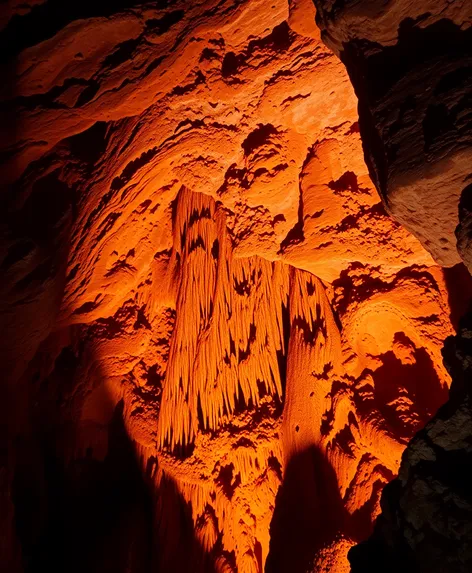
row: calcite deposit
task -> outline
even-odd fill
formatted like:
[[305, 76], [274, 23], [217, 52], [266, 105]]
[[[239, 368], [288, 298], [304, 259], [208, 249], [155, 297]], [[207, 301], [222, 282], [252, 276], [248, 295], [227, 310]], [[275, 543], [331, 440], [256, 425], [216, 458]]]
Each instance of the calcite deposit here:
[[[443, 270], [436, 262], [453, 264], [461, 260], [450, 243], [452, 214], [441, 228], [434, 215], [420, 219], [446, 239], [447, 257], [441, 258], [419, 229], [394, 212], [434, 255], [387, 213], [364, 164], [355, 93], [343, 64], [321, 41], [311, 0], [204, 0], [197, 2], [87, 2], [40, 0], [26, 4], [10, 1], [1, 7], [2, 84], [0, 95], [5, 137], [1, 138], [2, 188], [0, 264], [2, 271], [0, 311], [3, 420], [7, 421], [1, 487], [2, 552], [7, 571], [214, 572], [348, 572], [347, 550], [371, 534], [383, 486], [397, 475], [403, 448], [447, 399], [451, 377], [442, 363], [441, 348], [467, 306], [469, 277], [462, 266]], [[457, 163], [466, 164], [466, 148], [457, 137]], [[398, 205], [407, 205], [398, 191]]]

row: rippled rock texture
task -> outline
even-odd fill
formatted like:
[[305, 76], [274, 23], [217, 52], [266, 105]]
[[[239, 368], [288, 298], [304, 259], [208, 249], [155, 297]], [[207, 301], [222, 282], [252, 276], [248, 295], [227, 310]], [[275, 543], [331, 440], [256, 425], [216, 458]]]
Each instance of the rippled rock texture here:
[[448, 571], [467, 572], [472, 568], [472, 497], [470, 489], [470, 478], [472, 471], [471, 429], [472, 425], [471, 382], [472, 350], [472, 323], [470, 312], [462, 321], [458, 335], [447, 340], [444, 352], [445, 361], [452, 375], [451, 397], [425, 429], [421, 430], [410, 443], [404, 454], [398, 478], [386, 487], [382, 496], [382, 513], [376, 524], [374, 535], [366, 542], [352, 549], [349, 555], [353, 573], [366, 573], [377, 571], [421, 571], [435, 573]]
[[450, 376], [442, 364], [441, 347], [465, 307], [459, 286], [467, 281], [463, 267], [442, 270], [414, 237], [388, 216], [364, 165], [354, 93], [342, 63], [321, 42], [311, 1], [133, 2], [60, 2], [39, 0], [26, 4], [11, 1], [2, 7], [2, 123], [7, 127], [1, 150], [2, 168], [1, 245], [2, 417], [7, 427], [1, 482], [2, 549], [8, 571], [260, 572], [348, 571], [347, 550], [372, 532], [382, 487], [396, 475], [405, 445], [447, 399]]
[[[449, 266], [463, 260], [471, 267], [469, 250], [470, 224], [465, 214], [458, 209], [461, 197], [470, 185], [472, 137], [471, 105], [472, 91], [472, 6], [467, 0], [448, 1], [426, 0], [418, 2], [399, 0], [388, 2], [342, 0], [338, 2], [316, 0], [318, 22], [326, 42], [341, 58], [345, 64], [359, 99], [359, 122], [369, 171], [388, 210], [395, 219], [416, 235], [439, 264]], [[455, 237], [456, 227], [459, 241]]]
[[[316, 0], [318, 22], [323, 30], [323, 38], [345, 64], [359, 98], [360, 129], [369, 170], [389, 212], [414, 233], [440, 264], [451, 265], [461, 258], [471, 271], [471, 175], [470, 166], [472, 127], [471, 119], [472, 99], [471, 34], [472, 6], [466, 2], [411, 2], [399, 0], [382, 5], [374, 2], [327, 2]], [[471, 321], [469, 313], [463, 320], [458, 335], [447, 340], [444, 350], [445, 363], [452, 376], [450, 399], [429, 424], [415, 436], [404, 453], [398, 478], [385, 488], [381, 503], [382, 511], [370, 540], [355, 547], [349, 554], [353, 573], [367, 573], [381, 570], [434, 573], [454, 571], [466, 573], [472, 568], [471, 495], [469, 485], [472, 474], [470, 445], [472, 441], [470, 392], [471, 366]]]

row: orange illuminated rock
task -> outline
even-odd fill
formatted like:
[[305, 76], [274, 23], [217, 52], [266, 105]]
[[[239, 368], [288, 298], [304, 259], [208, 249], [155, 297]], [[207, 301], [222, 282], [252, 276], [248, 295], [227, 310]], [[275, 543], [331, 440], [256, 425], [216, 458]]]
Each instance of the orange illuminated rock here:
[[[156, 561], [164, 571], [262, 572], [349, 571], [346, 553], [353, 544], [366, 538], [379, 511], [380, 488], [396, 475], [405, 444], [447, 398], [449, 379], [439, 353], [444, 340], [453, 330], [448, 277], [414, 237], [388, 217], [367, 173], [357, 125], [357, 101], [343, 65], [321, 43], [309, 0], [208, 2], [176, 2], [167, 8], [124, 2], [121, 12], [85, 3], [84, 12], [64, 11], [60, 25], [21, 36], [43, 12], [42, 3], [23, 16], [11, 16], [4, 31], [13, 51], [8, 72], [15, 77], [15, 92], [1, 91], [2, 105], [10, 119], [9, 139], [2, 143], [4, 192], [1, 325], [7, 335], [2, 352], [15, 456], [6, 473], [6, 519], [25, 511], [9, 559], [18, 565], [19, 545], [39, 568], [56, 534], [68, 538], [56, 558], [58, 570], [91, 570], [106, 562], [115, 571], [149, 571]], [[33, 480], [43, 505], [24, 509], [14, 505]], [[79, 493], [92, 502], [82, 511]], [[119, 546], [128, 557], [120, 559], [113, 549]], [[28, 510], [43, 517], [33, 524]], [[56, 494], [44, 484], [59, 483]], [[81, 557], [69, 565], [76, 548]]]
[[452, 266], [462, 261], [470, 265], [469, 241], [470, 231], [467, 217], [459, 212], [459, 203], [469, 198], [472, 127], [469, 118], [472, 77], [471, 73], [472, 7], [468, 2], [394, 0], [386, 3], [364, 2], [344, 2], [339, 5], [327, 0], [313, 0], [318, 9], [317, 20], [323, 39], [344, 62], [359, 99], [359, 124], [370, 173], [387, 208], [394, 218], [413, 233], [441, 266]]

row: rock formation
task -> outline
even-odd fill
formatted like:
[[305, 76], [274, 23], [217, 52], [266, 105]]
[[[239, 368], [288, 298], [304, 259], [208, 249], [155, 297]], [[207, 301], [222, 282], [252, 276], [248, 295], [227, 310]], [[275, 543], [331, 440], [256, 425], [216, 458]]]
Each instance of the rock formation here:
[[[468, 2], [404, 2], [400, 0], [384, 4], [347, 2], [335, 3], [316, 0], [317, 16], [323, 38], [345, 64], [359, 99], [359, 122], [366, 160], [372, 177], [388, 211], [416, 235], [439, 263], [448, 266], [462, 259], [471, 272], [472, 211], [470, 197], [472, 124], [470, 120], [472, 87], [472, 9]], [[470, 444], [472, 439], [470, 388], [472, 351], [471, 344], [471, 313], [463, 319], [458, 335], [447, 340], [444, 351], [445, 363], [452, 376], [450, 399], [429, 424], [415, 436], [404, 453], [398, 478], [386, 487], [382, 496], [382, 513], [376, 522], [374, 536], [349, 552], [353, 573], [367, 573], [381, 570], [436, 573], [454, 571], [467, 573], [472, 567], [471, 496], [467, 485], [472, 475]]]
[[[317, 21], [323, 31], [323, 39], [341, 58], [345, 64], [359, 100], [359, 123], [370, 173], [388, 210], [393, 217], [418, 237], [437, 262], [445, 266], [454, 265], [462, 259], [468, 262], [467, 243], [463, 238], [464, 216], [459, 220], [458, 204], [470, 183], [472, 128], [470, 117], [472, 46], [472, 10], [468, 1], [449, 2], [397, 0], [383, 4], [376, 2], [344, 2], [336, 3], [314, 0], [317, 7]], [[460, 239], [456, 249], [456, 226]]]
[[426, 571], [433, 573], [447, 571], [467, 572], [472, 568], [472, 528], [471, 524], [472, 498], [469, 485], [472, 470], [471, 433], [472, 412], [470, 392], [472, 345], [471, 317], [470, 312], [463, 320], [458, 334], [446, 341], [444, 356], [452, 376], [451, 397], [429, 424], [414, 437], [404, 453], [398, 478], [386, 486], [382, 495], [382, 513], [377, 521], [374, 534], [369, 540], [352, 549], [349, 555], [353, 573], [366, 573], [377, 571]]
[[[365, 140], [365, 122], [344, 66], [321, 41], [311, 0], [164, 2], [62, 2], [38, 0], [27, 4], [11, 1], [0, 9], [3, 84], [0, 96], [5, 137], [1, 141], [2, 177], [1, 240], [2, 419], [6, 421], [1, 476], [2, 557], [7, 571], [224, 572], [348, 571], [347, 550], [371, 534], [383, 486], [397, 474], [405, 445], [447, 399], [450, 377], [442, 363], [441, 348], [466, 308], [468, 277], [462, 266], [442, 270], [444, 261], [414, 226], [408, 226], [438, 259], [436, 263], [418, 240], [388, 215], [364, 164], [359, 128]], [[447, 264], [460, 261], [451, 243], [452, 215], [437, 234], [446, 237]], [[466, 145], [455, 136], [457, 162], [466, 161]], [[469, 210], [463, 196], [463, 229], [467, 228]], [[380, 184], [373, 160], [368, 164], [376, 184]], [[398, 205], [408, 205], [399, 192]]]

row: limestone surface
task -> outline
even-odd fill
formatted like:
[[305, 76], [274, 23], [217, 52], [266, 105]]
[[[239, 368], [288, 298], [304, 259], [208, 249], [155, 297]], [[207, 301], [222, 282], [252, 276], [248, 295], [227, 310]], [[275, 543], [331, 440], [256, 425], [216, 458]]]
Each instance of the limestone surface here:
[[[466, 0], [449, 1], [443, 0], [395, 0], [387, 2], [344, 0], [337, 2], [314, 0], [317, 10], [317, 20], [324, 40], [344, 62], [359, 100], [359, 124], [369, 171], [389, 213], [416, 236], [440, 265], [451, 266], [462, 260], [470, 264], [467, 241], [463, 236], [468, 223], [463, 223], [458, 209], [462, 194], [470, 184], [472, 125], [470, 117], [472, 90], [472, 4]], [[457, 246], [455, 231], [460, 222], [462, 230]]]
[[452, 334], [467, 298], [458, 287], [469, 280], [463, 268], [441, 269], [417, 239], [388, 215], [364, 164], [355, 93], [343, 64], [321, 41], [310, 0], [226, 0], [132, 2], [38, 0], [30, 3], [8, 2], [1, 7], [2, 84], [0, 94], [3, 126], [0, 224], [2, 413], [7, 426], [5, 466], [1, 473], [0, 518], [5, 535], [2, 550], [8, 571], [37, 571], [184, 572], [347, 572], [349, 547], [367, 538], [378, 513], [381, 488], [397, 474], [404, 446], [447, 399], [450, 377], [441, 360], [443, 339]]

